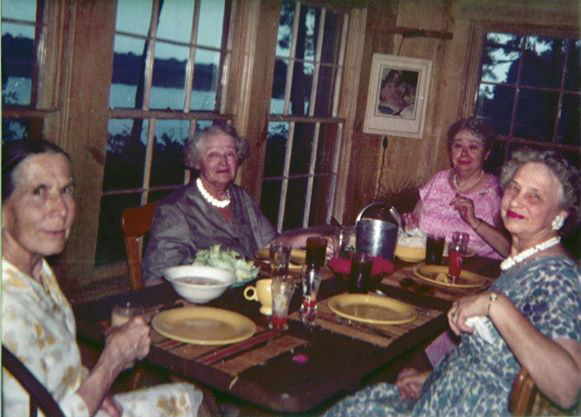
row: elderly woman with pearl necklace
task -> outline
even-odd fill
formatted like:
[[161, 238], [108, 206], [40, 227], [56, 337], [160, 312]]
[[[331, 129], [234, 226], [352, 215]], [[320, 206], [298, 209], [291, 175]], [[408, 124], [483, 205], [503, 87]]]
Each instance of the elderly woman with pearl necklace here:
[[511, 161], [504, 167], [501, 182], [504, 192], [501, 204], [501, 217], [512, 237], [510, 257], [502, 263], [503, 274], [492, 284], [489, 291], [459, 299], [448, 312], [449, 327], [462, 338], [459, 347], [451, 351], [431, 372], [421, 373], [413, 369], [406, 369], [400, 374], [396, 385], [386, 384], [373, 385], [335, 405], [324, 416], [348, 416], [509, 415], [508, 400], [513, 381], [521, 367], [525, 367], [540, 390], [560, 407], [567, 409], [576, 406], [581, 388], [581, 278], [577, 264], [571, 260], [559, 242], [558, 232], [567, 216], [579, 207], [580, 173], [555, 153], [524, 150], [515, 153]]
[[[192, 263], [197, 251], [218, 244], [223, 248], [234, 250], [244, 257], [252, 259], [256, 250], [267, 246], [279, 235], [249, 194], [242, 188], [234, 183], [239, 166], [249, 156], [249, 146], [246, 140], [240, 137], [234, 128], [225, 124], [216, 124], [202, 130], [187, 141], [184, 150], [185, 166], [199, 173], [196, 180], [182, 187], [160, 201], [153, 220], [149, 241], [142, 264], [142, 276], [146, 286], [160, 283], [163, 272], [167, 267]], [[293, 246], [303, 245], [309, 233], [285, 235], [287, 242]]]

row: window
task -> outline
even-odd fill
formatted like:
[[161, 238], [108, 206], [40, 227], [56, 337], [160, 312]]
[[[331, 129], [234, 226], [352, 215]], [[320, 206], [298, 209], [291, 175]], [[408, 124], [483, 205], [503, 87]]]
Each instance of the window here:
[[572, 162], [578, 164], [581, 147], [580, 122], [580, 40], [572, 37], [543, 36], [535, 34], [520, 34], [496, 31], [489, 31], [485, 36], [477, 97], [476, 116], [488, 120], [501, 136], [501, 144], [493, 151], [497, 154], [492, 159], [500, 166], [515, 147], [525, 144], [532, 147], [556, 148], [567, 155]]
[[40, 93], [38, 75], [42, 63], [36, 58], [40, 56], [39, 48], [45, 35], [45, 27], [43, 23], [43, 14], [42, 1], [37, 5], [37, 0], [4, 0], [2, 5], [2, 102], [4, 115], [2, 123], [2, 140], [15, 140], [36, 137], [40, 137], [43, 123], [44, 112], [37, 111]]
[[332, 213], [339, 151], [341, 143], [344, 119], [337, 117], [337, 108], [348, 19], [346, 14], [287, 0], [281, 4], [268, 129], [267, 144], [260, 206], [266, 215], [279, 231], [329, 222]]
[[231, 5], [228, 0], [198, 0], [194, 1], [170, 0], [118, 0], [114, 52], [113, 76], [110, 88], [109, 137], [107, 147], [97, 246], [96, 266], [125, 260], [125, 252], [120, 224], [121, 213], [124, 208], [158, 200], [189, 180], [189, 174], [182, 164], [182, 150], [185, 140], [198, 129], [210, 125], [216, 120], [229, 120], [229, 116], [223, 115], [224, 104], [222, 99], [227, 75], [223, 71], [230, 56], [228, 30]]

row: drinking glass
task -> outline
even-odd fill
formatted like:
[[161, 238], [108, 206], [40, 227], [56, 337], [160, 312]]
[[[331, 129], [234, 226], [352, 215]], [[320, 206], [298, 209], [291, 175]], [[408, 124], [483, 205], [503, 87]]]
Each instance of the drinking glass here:
[[449, 245], [448, 255], [449, 269], [448, 273], [452, 278], [456, 278], [460, 276], [462, 268], [463, 258], [467, 252], [469, 237], [468, 233], [462, 232], [453, 232], [452, 240]]
[[445, 242], [445, 236], [428, 235], [426, 243], [426, 259], [425, 263], [428, 264], [437, 265], [441, 264], [442, 258]]
[[306, 244], [306, 264], [313, 264], [320, 267], [324, 266], [326, 254], [327, 240], [322, 237], [308, 237]]
[[271, 321], [269, 325], [270, 328], [281, 331], [288, 329], [288, 312], [291, 299], [296, 285], [292, 279], [285, 279], [279, 276], [278, 276], [273, 279], [271, 288], [272, 296], [272, 312]]
[[140, 316], [144, 314], [144, 310], [141, 306], [128, 302], [122, 305], [118, 305], [113, 307], [111, 315], [111, 327], [119, 327], [123, 325], [127, 322], [133, 317]]
[[357, 253], [352, 257], [351, 269], [349, 281], [349, 293], [360, 293], [367, 294], [370, 287], [370, 280], [373, 261], [373, 258], [366, 254], [362, 253]]
[[355, 229], [351, 226], [344, 226], [342, 227], [337, 227], [334, 231], [334, 256], [337, 257], [349, 258], [349, 253], [354, 251], [355, 233]]
[[285, 243], [281, 242], [273, 242], [270, 247], [270, 252], [269, 252], [271, 272], [273, 276], [286, 276], [288, 271], [288, 267], [290, 260], [291, 250], [291, 246]]

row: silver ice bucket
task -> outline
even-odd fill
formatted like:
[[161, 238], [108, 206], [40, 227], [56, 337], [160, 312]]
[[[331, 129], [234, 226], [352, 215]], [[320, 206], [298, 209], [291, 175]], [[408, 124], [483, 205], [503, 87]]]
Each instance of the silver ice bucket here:
[[398, 233], [398, 225], [385, 220], [366, 218], [361, 219], [365, 210], [373, 205], [381, 204], [383, 203], [372, 203], [362, 209], [357, 217], [356, 228], [356, 251], [359, 253], [365, 253], [372, 256], [379, 256], [387, 260], [393, 260], [394, 252], [397, 241]]

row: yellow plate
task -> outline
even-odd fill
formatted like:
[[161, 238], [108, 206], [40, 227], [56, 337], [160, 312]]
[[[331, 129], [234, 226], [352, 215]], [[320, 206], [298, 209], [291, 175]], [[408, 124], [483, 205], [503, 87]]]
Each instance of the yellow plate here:
[[[463, 270], [458, 278], [456, 278], [453, 282], [451, 277], [448, 274], [448, 266], [438, 265], [419, 265], [414, 268], [414, 274], [419, 278], [433, 285], [448, 288], [478, 288], [486, 286], [488, 284], [488, 280], [484, 276], [468, 271]], [[444, 279], [438, 280], [438, 275]], [[444, 274], [445, 276], [439, 275]]]
[[221, 345], [239, 342], [251, 337], [256, 332], [256, 325], [248, 318], [240, 314], [231, 311], [209, 307], [183, 307], [162, 312], [155, 316], [152, 322], [153, 328], [159, 333], [171, 339], [187, 343], [206, 345]]
[[[306, 261], [306, 249], [293, 248], [291, 251], [291, 262], [298, 265], [303, 265]], [[258, 259], [269, 260], [269, 248], [265, 247], [265, 248], [260, 249], [255, 252], [255, 257]]]
[[356, 321], [374, 324], [402, 324], [414, 321], [417, 317], [417, 311], [410, 305], [391, 298], [370, 294], [340, 294], [329, 299], [328, 306], [335, 314], [348, 319]]

